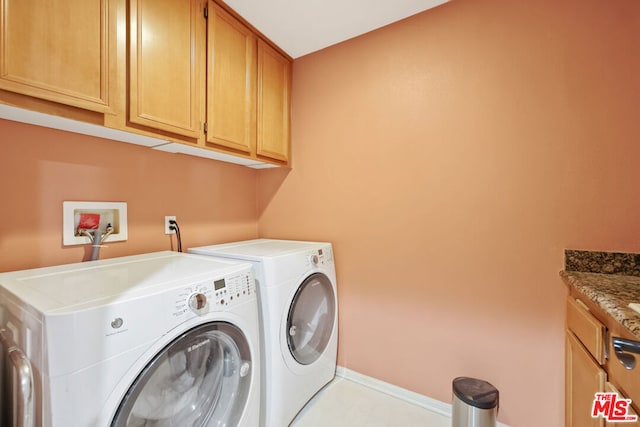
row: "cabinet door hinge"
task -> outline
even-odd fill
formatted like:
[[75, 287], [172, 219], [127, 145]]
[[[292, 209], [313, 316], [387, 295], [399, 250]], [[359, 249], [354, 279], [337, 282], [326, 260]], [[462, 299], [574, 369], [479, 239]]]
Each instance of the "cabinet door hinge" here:
[[204, 124], [204, 133], [207, 133], [208, 129], [208, 124], [206, 121]]
[[205, 20], [206, 19], [208, 19], [208, 6], [205, 6], [203, 12]]

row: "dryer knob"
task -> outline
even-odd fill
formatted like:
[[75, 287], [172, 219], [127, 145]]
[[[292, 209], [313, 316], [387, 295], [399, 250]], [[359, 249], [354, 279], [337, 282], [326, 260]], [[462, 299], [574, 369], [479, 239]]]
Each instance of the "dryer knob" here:
[[199, 312], [206, 307], [207, 303], [207, 297], [202, 293], [197, 293], [192, 295], [191, 295], [189, 299], [189, 305], [192, 310], [196, 312]]
[[319, 261], [318, 255], [314, 254], [309, 256], [309, 260], [312, 265], [317, 266]]

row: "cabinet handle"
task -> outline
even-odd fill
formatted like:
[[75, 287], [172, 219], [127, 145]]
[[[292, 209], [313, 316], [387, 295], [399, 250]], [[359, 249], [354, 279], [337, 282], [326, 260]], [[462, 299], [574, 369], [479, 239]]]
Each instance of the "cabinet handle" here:
[[15, 368], [18, 380], [18, 389], [16, 405], [15, 422], [18, 427], [32, 427], [35, 425], [34, 410], [34, 383], [32, 367], [28, 359], [25, 355], [15, 344], [11, 336], [10, 332], [5, 329], [0, 329], [0, 344], [4, 347], [4, 351]]
[[628, 371], [634, 369], [636, 362], [635, 356], [632, 354], [640, 354], [640, 342], [621, 338], [617, 337], [612, 337], [613, 348], [616, 355], [618, 359]]

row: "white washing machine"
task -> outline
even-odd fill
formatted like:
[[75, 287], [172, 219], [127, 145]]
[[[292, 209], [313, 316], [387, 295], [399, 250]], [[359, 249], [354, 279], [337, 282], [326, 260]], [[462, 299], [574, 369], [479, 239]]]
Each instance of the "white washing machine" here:
[[[260, 422], [260, 353], [258, 304], [253, 270], [251, 264], [175, 252], [149, 254], [0, 274], [0, 327], [3, 347], [0, 394], [1, 426], [15, 426], [25, 422], [44, 427], [233, 426], [256, 427]], [[21, 368], [10, 368], [14, 360]]]
[[263, 356], [262, 423], [268, 427], [286, 427], [310, 399], [335, 376], [338, 338], [336, 274], [331, 243], [325, 243], [259, 239], [248, 241], [188, 249], [193, 253], [250, 261], [255, 268], [261, 313]]

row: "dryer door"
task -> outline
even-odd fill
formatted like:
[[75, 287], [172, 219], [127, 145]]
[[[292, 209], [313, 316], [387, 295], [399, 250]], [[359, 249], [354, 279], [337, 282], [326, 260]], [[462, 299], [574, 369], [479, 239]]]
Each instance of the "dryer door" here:
[[225, 425], [238, 425], [246, 404], [251, 384], [251, 359], [248, 341], [244, 335], [237, 327], [225, 322], [213, 322], [198, 326], [182, 334], [157, 354], [135, 380], [124, 397], [111, 424], [112, 427], [163, 426], [199, 427]]
[[316, 361], [322, 354], [326, 348], [331, 336], [334, 326], [336, 307], [332, 284], [328, 277], [321, 273], [314, 273], [305, 279], [298, 289], [290, 306], [287, 319], [287, 341], [290, 352], [297, 362], [304, 365], [308, 365]]

